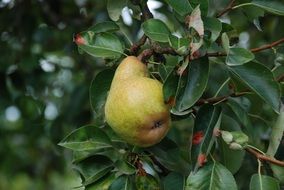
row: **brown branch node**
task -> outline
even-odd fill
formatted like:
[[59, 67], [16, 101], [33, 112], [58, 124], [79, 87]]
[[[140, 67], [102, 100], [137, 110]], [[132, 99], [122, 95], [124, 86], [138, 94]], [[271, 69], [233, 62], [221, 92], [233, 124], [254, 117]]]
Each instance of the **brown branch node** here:
[[142, 62], [146, 62], [150, 57], [156, 53], [159, 54], [177, 55], [179, 55], [173, 48], [169, 47], [162, 47], [157, 44], [153, 44], [151, 49], [146, 49], [141, 52], [138, 57], [138, 59], [142, 61]]

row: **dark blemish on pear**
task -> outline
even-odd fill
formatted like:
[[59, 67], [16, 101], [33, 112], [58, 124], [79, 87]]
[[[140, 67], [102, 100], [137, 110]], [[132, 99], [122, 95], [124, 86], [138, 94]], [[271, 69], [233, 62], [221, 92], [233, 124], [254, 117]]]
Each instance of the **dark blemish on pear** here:
[[155, 125], [151, 128], [154, 129], [161, 127], [163, 123], [161, 122], [163, 121], [157, 121], [153, 124]]

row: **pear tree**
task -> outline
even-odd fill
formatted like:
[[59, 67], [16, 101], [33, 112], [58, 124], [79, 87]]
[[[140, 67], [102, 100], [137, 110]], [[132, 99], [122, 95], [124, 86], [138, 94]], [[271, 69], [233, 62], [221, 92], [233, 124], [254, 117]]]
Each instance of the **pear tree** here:
[[[95, 75], [90, 87], [90, 104], [95, 117], [94, 121], [73, 131], [62, 140], [59, 145], [72, 150], [74, 168], [81, 178], [82, 187], [88, 190], [137, 190], [235, 190], [239, 189], [262, 190], [279, 190], [284, 184], [284, 156], [283, 152], [284, 112], [283, 98], [284, 76], [283, 54], [284, 32], [279, 30], [279, 37], [272, 41], [256, 41], [254, 34], [269, 30], [265, 25], [267, 16], [278, 18], [284, 17], [284, 2], [275, 0], [255, 0], [249, 1], [231, 0], [226, 3], [210, 0], [166, 0], [162, 1], [132, 0], [108, 0], [106, 4], [109, 19], [95, 24], [73, 36], [81, 55], [103, 60], [106, 68]], [[274, 56], [275, 61], [264, 62], [267, 51]], [[246, 22], [247, 28], [237, 28], [240, 20]], [[126, 22], [125, 12], [127, 12], [131, 23]], [[159, 7], [153, 8], [153, 1]], [[135, 38], [130, 37], [135, 30]], [[245, 172], [248, 167], [251, 172]]]

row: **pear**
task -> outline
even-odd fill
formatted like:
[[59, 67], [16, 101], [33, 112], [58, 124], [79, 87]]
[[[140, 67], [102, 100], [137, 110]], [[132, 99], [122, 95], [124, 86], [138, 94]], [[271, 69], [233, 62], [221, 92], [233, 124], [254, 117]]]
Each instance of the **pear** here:
[[167, 133], [170, 127], [171, 119], [168, 105], [164, 103], [162, 88], [162, 84], [157, 80], [149, 78], [148, 70], [145, 64], [143, 64], [137, 57], [131, 56], [127, 56], [120, 64], [116, 70], [106, 102], [105, 107], [105, 117], [107, 122], [115, 132], [127, 142], [136, 146], [143, 147], [147, 147], [155, 144], [161, 141]]

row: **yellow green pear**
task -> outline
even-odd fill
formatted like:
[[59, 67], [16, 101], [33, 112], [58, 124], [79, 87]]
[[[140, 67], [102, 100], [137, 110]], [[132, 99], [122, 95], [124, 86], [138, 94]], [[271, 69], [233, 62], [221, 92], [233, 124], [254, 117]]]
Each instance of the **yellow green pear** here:
[[112, 129], [126, 141], [131, 144], [142, 147], [147, 147], [160, 142], [167, 133], [170, 127], [171, 120], [170, 117], [169, 106], [164, 103], [162, 88], [162, 84], [157, 80], [149, 78], [148, 70], [145, 64], [144, 64], [134, 56], [128, 56], [119, 65], [115, 73], [107, 99], [105, 107], [105, 115], [107, 123], [110, 125]]

